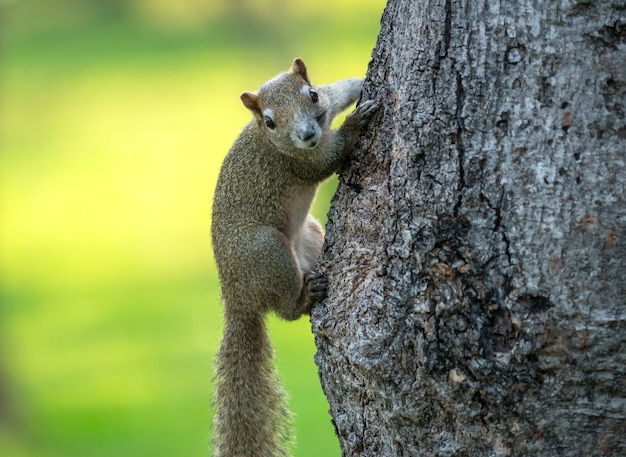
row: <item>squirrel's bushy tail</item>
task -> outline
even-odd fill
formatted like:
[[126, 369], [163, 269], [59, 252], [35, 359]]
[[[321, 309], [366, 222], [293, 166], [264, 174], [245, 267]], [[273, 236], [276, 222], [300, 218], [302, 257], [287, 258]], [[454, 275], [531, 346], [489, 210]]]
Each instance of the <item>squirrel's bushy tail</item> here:
[[273, 350], [264, 320], [262, 316], [225, 316], [226, 320], [223, 339], [216, 358], [214, 392], [213, 457], [285, 457], [289, 455], [291, 415], [286, 406], [286, 394], [281, 385], [274, 364]]

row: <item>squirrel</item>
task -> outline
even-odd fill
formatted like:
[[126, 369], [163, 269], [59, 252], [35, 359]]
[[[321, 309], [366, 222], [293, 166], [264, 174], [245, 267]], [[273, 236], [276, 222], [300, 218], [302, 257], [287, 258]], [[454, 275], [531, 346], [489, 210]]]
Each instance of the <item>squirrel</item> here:
[[274, 367], [273, 350], [265, 324], [265, 315], [272, 311], [283, 319], [294, 320], [309, 312], [312, 305], [326, 297], [327, 280], [323, 277], [314, 277], [311, 273], [321, 252], [324, 236], [322, 226], [308, 213], [319, 183], [338, 171], [351, 152], [356, 139], [378, 107], [378, 103], [371, 100], [360, 103], [337, 130], [330, 129], [334, 117], [360, 99], [363, 78], [351, 78], [316, 87], [311, 84], [304, 61], [296, 57], [289, 71], [280, 74], [261, 86], [258, 92], [244, 92], [240, 97], [245, 107], [253, 113], [253, 120], [243, 129], [225, 158], [217, 181], [212, 212], [212, 242], [219, 275], [224, 312], [224, 334], [216, 357], [214, 399], [213, 444], [215, 457], [272, 457], [288, 455], [290, 413], [286, 406], [286, 396]]

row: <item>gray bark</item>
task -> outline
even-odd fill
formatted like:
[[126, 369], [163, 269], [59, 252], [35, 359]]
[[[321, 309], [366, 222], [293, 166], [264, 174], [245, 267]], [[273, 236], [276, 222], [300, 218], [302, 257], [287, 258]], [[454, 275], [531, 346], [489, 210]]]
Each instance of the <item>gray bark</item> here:
[[626, 119], [626, 4], [622, 1], [530, 1], [493, 2], [389, 0], [366, 82], [366, 97], [380, 97], [385, 111], [375, 117], [343, 174], [329, 216], [322, 269], [329, 279], [329, 297], [314, 309], [311, 316], [318, 349], [316, 360], [344, 456], [626, 456]]

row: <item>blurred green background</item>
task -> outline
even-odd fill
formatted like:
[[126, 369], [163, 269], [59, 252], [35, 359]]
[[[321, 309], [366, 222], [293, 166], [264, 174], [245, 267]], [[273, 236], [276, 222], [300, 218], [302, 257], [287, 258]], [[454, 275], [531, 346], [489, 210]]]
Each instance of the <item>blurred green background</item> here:
[[[250, 118], [237, 97], [290, 66], [292, 58], [302, 56], [314, 82], [321, 83], [364, 74], [377, 36], [384, 0], [237, 0], [107, 0], [0, 0], [0, 454], [4, 457], [207, 456], [210, 436], [212, 360], [221, 335], [221, 304], [209, 236], [212, 193], [221, 161], [237, 133]], [[325, 456], [340, 455], [313, 360], [314, 346], [308, 318], [288, 324], [270, 319], [281, 374], [296, 414], [297, 456]], [[332, 179], [319, 193], [315, 213], [323, 222], [334, 187]]]

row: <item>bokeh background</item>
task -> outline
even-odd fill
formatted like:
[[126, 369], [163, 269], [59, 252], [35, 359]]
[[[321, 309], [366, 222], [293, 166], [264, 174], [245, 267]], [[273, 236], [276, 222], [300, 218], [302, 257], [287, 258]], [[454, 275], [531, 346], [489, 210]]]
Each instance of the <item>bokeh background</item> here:
[[[207, 456], [210, 436], [212, 360], [221, 335], [221, 304], [209, 237], [212, 194], [221, 161], [240, 129], [251, 117], [237, 99], [242, 90], [253, 90], [276, 73], [286, 70], [295, 56], [303, 56], [313, 81], [321, 84], [346, 77], [364, 75], [377, 36], [384, 0], [106, 0], [0, 0], [0, 454], [4, 457]], [[315, 349], [308, 319], [288, 324], [272, 318], [270, 324], [281, 373], [296, 416], [297, 456], [340, 456], [313, 359]], [[336, 181], [330, 180], [319, 193], [314, 212], [323, 222]]]

